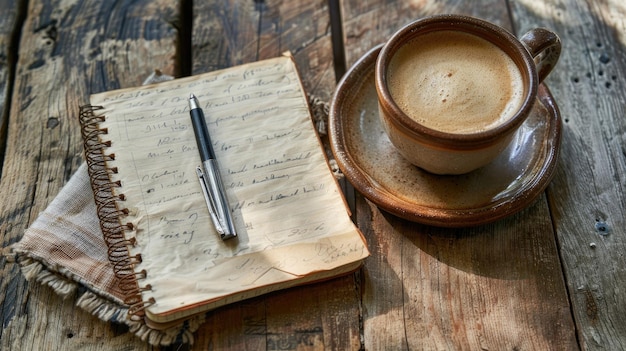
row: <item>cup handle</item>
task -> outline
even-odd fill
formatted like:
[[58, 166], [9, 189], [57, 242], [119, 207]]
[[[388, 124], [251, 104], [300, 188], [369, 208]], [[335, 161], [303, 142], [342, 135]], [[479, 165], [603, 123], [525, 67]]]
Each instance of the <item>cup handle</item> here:
[[561, 51], [561, 41], [557, 34], [545, 28], [536, 28], [530, 30], [519, 39], [521, 41], [534, 59], [538, 76], [539, 82], [540, 83], [544, 80], [554, 67], [558, 61]]

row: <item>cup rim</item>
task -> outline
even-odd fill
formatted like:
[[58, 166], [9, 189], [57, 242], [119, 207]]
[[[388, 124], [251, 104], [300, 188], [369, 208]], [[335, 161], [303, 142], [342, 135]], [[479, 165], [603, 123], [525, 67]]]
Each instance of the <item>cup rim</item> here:
[[[388, 109], [384, 115], [389, 116], [388, 121], [398, 127], [402, 132], [429, 144], [461, 149], [481, 147], [491, 144], [515, 131], [532, 109], [538, 86], [537, 71], [532, 57], [526, 48], [515, 36], [505, 29], [482, 19], [464, 15], [445, 14], [425, 17], [409, 23], [395, 32], [383, 46], [376, 62], [375, 75], [375, 84], [381, 109]], [[526, 87], [522, 104], [514, 116], [493, 128], [483, 131], [472, 133], [454, 133], [441, 131], [427, 127], [411, 118], [399, 108], [391, 96], [388, 88], [386, 68], [401, 44], [399, 41], [411, 40], [419, 35], [435, 31], [456, 30], [476, 35], [496, 45], [512, 58], [520, 70]]]

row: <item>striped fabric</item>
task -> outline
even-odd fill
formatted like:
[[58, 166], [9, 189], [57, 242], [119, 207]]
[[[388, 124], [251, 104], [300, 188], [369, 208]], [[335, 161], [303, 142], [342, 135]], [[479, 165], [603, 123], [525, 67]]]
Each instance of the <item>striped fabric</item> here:
[[130, 330], [143, 340], [154, 345], [169, 345], [173, 343], [193, 343], [193, 333], [205, 319], [204, 315], [200, 316], [167, 330], [157, 330], [149, 328], [143, 321], [136, 322], [127, 318], [128, 307], [122, 304], [123, 298], [107, 256], [107, 249], [100, 229], [93, 195], [89, 180], [86, 164], [83, 164], [48, 207], [38, 217], [25, 232], [23, 238], [11, 247], [13, 259], [20, 264], [24, 275], [29, 280], [50, 286], [57, 293], [65, 297], [76, 296], [76, 304], [104, 321], [128, 324]]

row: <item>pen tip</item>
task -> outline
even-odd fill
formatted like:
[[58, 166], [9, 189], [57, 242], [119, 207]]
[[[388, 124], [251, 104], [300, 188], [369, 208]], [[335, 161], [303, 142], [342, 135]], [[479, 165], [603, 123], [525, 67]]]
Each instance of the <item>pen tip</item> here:
[[198, 106], [198, 101], [194, 94], [192, 93], [191, 92], [189, 100], [189, 104], [190, 110], [196, 109], [200, 106]]

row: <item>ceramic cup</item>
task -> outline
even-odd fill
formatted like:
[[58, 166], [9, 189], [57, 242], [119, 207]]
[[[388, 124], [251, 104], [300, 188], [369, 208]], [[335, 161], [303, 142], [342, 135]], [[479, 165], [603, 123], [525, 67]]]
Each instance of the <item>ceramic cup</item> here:
[[427, 171], [437, 174], [464, 174], [488, 164], [508, 146], [515, 132], [529, 114], [535, 101], [538, 86], [557, 63], [561, 49], [560, 38], [550, 30], [539, 28], [533, 29], [518, 39], [503, 28], [480, 19], [457, 15], [439, 15], [418, 20], [401, 28], [384, 45], [376, 61], [375, 80], [382, 125], [393, 145], [411, 163]]

